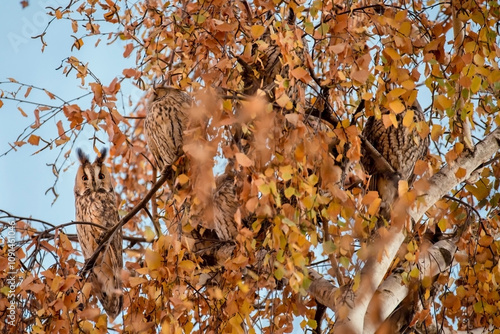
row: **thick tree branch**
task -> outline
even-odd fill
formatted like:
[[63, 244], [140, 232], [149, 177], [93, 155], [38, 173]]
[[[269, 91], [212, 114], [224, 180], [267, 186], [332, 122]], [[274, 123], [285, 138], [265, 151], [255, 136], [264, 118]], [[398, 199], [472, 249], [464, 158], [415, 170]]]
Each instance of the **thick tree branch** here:
[[[403, 279], [400, 273], [393, 273], [380, 285], [369, 304], [367, 312], [365, 316], [365, 322], [363, 332], [368, 334], [374, 333], [408, 294], [410, 290], [409, 286], [403, 282]], [[433, 277], [449, 269], [453, 262], [454, 254], [457, 248], [453, 239], [439, 241], [427, 249], [427, 251], [421, 254], [418, 263], [420, 274], [418, 281], [420, 281], [425, 277]]]
[[[370, 302], [382, 281], [392, 261], [405, 238], [402, 224], [394, 224], [386, 233], [382, 233], [375, 238], [368, 253], [373, 255], [367, 261], [361, 272], [360, 286], [350, 301], [345, 302], [348, 310], [343, 318], [339, 318], [335, 327], [336, 331], [343, 333], [363, 333], [364, 318]], [[458, 184], [466, 180], [474, 170], [500, 150], [500, 128], [497, 128], [481, 142], [476, 145], [474, 151], [466, 151], [453, 163], [442, 168], [439, 172], [429, 179], [429, 189], [417, 206], [409, 209], [409, 215], [414, 222], [419, 221], [429, 208]], [[333, 301], [321, 300], [321, 296], [334, 296], [328, 291], [324, 291], [315, 287], [314, 290], [310, 288], [311, 294], [323, 304], [331, 308], [335, 305]], [[461, 168], [465, 170], [465, 175], [460, 178], [456, 178], [456, 172]], [[319, 277], [311, 275], [313, 282], [312, 286], [318, 283]], [[324, 289], [335, 289], [330, 283], [330, 286], [325, 285]]]

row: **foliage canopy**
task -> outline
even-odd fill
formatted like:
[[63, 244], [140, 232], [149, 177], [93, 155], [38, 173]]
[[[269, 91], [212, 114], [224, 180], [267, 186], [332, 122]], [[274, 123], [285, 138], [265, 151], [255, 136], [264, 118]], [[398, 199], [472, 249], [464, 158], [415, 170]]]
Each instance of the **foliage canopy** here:
[[[83, 143], [82, 133], [94, 133], [91, 140], [96, 152], [103, 141], [110, 146], [111, 166], [120, 200], [119, 212], [128, 218], [124, 226], [124, 309], [122, 321], [110, 324], [90, 290], [90, 285], [79, 278], [82, 265], [75, 237], [62, 226], [48, 227], [35, 219], [19, 217], [15, 220], [21, 247], [16, 250], [19, 285], [16, 289], [18, 327], [8, 325], [8, 299], [0, 301], [1, 331], [41, 333], [100, 332], [153, 333], [243, 333], [286, 333], [320, 328], [317, 303], [329, 307], [321, 328], [341, 333], [371, 332], [367, 325], [388, 332], [457, 330], [500, 328], [499, 200], [499, 91], [500, 85], [499, 4], [492, 1], [326, 1], [256, 1], [68, 0], [67, 5], [46, 8], [51, 20], [38, 39], [46, 49], [44, 38], [59, 21], [70, 21], [74, 43], [60, 70], [62, 75], [77, 77], [87, 93], [66, 102], [55, 93], [14, 79], [1, 83], [1, 99], [27, 102], [18, 108], [32, 124], [12, 145], [12, 151], [33, 146], [38, 150], [57, 149], [63, 154], [54, 164], [55, 177], [67, 167], [75, 145]], [[378, 228], [379, 193], [367, 190], [368, 178], [359, 163], [363, 144], [360, 134], [369, 116], [383, 119], [384, 125], [416, 128], [421, 137], [432, 138], [427, 159], [416, 164], [417, 181], [411, 186], [399, 183], [399, 199], [386, 226]], [[196, 97], [183, 148], [190, 169], [177, 177], [176, 187], [159, 184], [144, 137], [143, 123], [152, 86], [164, 80]], [[235, 217], [241, 233], [227, 254], [228, 244], [208, 238], [207, 247], [214, 248], [215, 260], [210, 265], [188, 237], [213, 227], [210, 214], [215, 175], [226, 167], [237, 173], [240, 208]], [[102, 82], [92, 71], [93, 60], [78, 59], [76, 50], [92, 47], [94, 43], [120, 43], [124, 53], [103, 55], [107, 62], [119, 57], [135, 59], [135, 67], [124, 68], [110, 83]], [[400, 308], [376, 297], [396, 276], [407, 289], [400, 297]], [[419, 100], [427, 121], [415, 123], [410, 115], [398, 124], [396, 116]], [[7, 295], [8, 246], [4, 242], [0, 264], [3, 294]], [[57, 120], [57, 139], [42, 138], [37, 131], [50, 120]], [[269, 72], [264, 69], [272, 48], [280, 56], [269, 84], [264, 84]], [[52, 103], [29, 100], [33, 90], [45, 92]], [[145, 92], [138, 100], [123, 88], [126, 82]], [[437, 249], [450, 254], [441, 264], [432, 251]], [[48, 267], [43, 262], [47, 254], [53, 254], [54, 264]], [[155, 183], [158, 189], [149, 203], [146, 196]]]

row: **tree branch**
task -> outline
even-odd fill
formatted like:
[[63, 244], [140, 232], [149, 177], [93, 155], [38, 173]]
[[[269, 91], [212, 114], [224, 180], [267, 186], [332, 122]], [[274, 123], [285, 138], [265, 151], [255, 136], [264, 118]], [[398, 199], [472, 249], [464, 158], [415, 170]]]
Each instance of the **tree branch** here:
[[[346, 300], [347, 310], [344, 317], [338, 319], [335, 329], [342, 333], [363, 333], [365, 315], [371, 301], [399, 248], [404, 241], [405, 235], [401, 220], [399, 224], [394, 222], [389, 230], [376, 236], [367, 253], [372, 255], [366, 262], [361, 272], [360, 286], [351, 300]], [[482, 141], [476, 145], [474, 151], [466, 151], [453, 163], [444, 167], [437, 173], [429, 179], [429, 189], [416, 206], [409, 209], [408, 214], [414, 222], [419, 221], [429, 208], [458, 184], [466, 180], [475, 169], [500, 150], [500, 128], [497, 128]], [[333, 291], [337, 290], [331, 283], [327, 286], [319, 275], [310, 275], [312, 280], [310, 292], [320, 302], [336, 311], [334, 299], [325, 301], [321, 296], [327, 296], [329, 300], [333, 295]], [[455, 176], [460, 167], [465, 170], [465, 176], [459, 178]]]

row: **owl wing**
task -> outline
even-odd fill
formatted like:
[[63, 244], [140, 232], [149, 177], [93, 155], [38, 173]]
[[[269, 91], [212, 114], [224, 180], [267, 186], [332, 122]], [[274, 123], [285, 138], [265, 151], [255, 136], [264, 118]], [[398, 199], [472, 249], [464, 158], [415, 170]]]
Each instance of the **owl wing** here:
[[223, 174], [216, 179], [216, 188], [213, 196], [214, 210], [214, 218], [215, 228], [218, 238], [222, 240], [234, 240], [238, 234], [238, 228], [234, 216], [238, 209], [239, 205], [234, 182], [234, 177], [230, 174]]

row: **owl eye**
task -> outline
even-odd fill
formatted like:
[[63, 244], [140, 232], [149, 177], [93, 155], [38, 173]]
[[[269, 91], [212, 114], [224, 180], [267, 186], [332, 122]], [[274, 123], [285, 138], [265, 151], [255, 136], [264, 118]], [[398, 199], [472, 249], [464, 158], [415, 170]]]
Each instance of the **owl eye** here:
[[99, 173], [98, 177], [100, 178], [98, 179], [102, 179], [101, 180], [105, 178], [105, 175], [103, 173]]
[[84, 181], [87, 181], [88, 180], [88, 176], [84, 174], [82, 177], [83, 182]]

